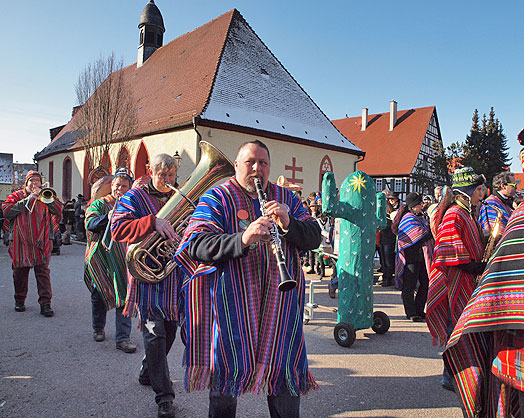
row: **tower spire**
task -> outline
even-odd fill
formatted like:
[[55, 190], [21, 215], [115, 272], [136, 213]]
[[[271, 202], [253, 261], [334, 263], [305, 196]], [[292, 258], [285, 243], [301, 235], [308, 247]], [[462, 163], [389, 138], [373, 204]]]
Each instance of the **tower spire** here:
[[140, 36], [139, 41], [137, 63], [137, 68], [142, 66], [145, 61], [159, 48], [163, 45], [163, 36], [165, 29], [163, 19], [159, 9], [155, 4], [153, 0], [149, 0], [142, 12], [138, 27]]

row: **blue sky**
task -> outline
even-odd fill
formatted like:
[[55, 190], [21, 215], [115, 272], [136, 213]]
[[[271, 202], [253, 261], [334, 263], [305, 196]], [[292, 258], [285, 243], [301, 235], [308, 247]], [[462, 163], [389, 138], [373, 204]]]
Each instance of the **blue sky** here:
[[[481, 116], [493, 107], [504, 128], [513, 161], [512, 170], [520, 172], [517, 155], [520, 148], [515, 136], [524, 128], [523, 90], [524, 80], [524, 33], [522, 26], [524, 3], [520, 1], [378, 1], [238, 1], [202, 0], [198, 2], [155, 0], [165, 20], [165, 43], [236, 7], [258, 35], [330, 119], [361, 115], [361, 107], [368, 107], [370, 114], [389, 111], [389, 100], [397, 100], [399, 110], [435, 105], [445, 145], [464, 140], [470, 129], [473, 110], [478, 107]], [[74, 83], [85, 65], [114, 51], [128, 65], [136, 61], [139, 16], [148, 0], [131, 0], [51, 1], [2, 1], [4, 40], [0, 43], [2, 92], [0, 96], [0, 152], [13, 153], [15, 161], [30, 162], [33, 155], [49, 142], [49, 128], [66, 123], [76, 102]]]

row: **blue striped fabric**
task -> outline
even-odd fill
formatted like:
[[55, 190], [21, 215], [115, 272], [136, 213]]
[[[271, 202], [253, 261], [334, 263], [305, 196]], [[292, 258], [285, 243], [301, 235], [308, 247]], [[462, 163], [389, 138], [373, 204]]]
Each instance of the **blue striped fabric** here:
[[[305, 281], [297, 249], [282, 238], [282, 245], [290, 275], [299, 282], [295, 290], [283, 293], [278, 290], [279, 275], [274, 255], [268, 245], [260, 245], [249, 251], [246, 257], [211, 266], [200, 265], [189, 259], [185, 249], [192, 237], [201, 232], [226, 233], [230, 234], [241, 231], [261, 215], [258, 200], [248, 196], [234, 179], [214, 188], [202, 197], [187, 229], [177, 255], [177, 260], [190, 278], [186, 284], [186, 314], [188, 341], [185, 357], [187, 391], [200, 390], [210, 387], [236, 396], [246, 392], [274, 394], [287, 390], [293, 394], [304, 394], [318, 386], [309, 372], [302, 325]], [[287, 189], [271, 184], [268, 199], [288, 204], [292, 215], [298, 220], [316, 222], [303, 207], [300, 200]]]
[[[497, 211], [489, 206], [482, 204], [479, 213], [478, 221], [482, 229], [490, 231], [492, 230], [495, 220], [497, 216]], [[501, 221], [499, 234], [503, 233], [506, 226], [511, 215], [513, 210], [504, 204], [502, 200], [496, 195], [490, 195], [485, 201], [491, 205], [495, 206], [501, 210], [503, 214], [502, 220]]]
[[[142, 324], [150, 318], [174, 321], [179, 319], [177, 306], [180, 295], [180, 271], [177, 267], [170, 275], [160, 282], [152, 284], [139, 281], [128, 274], [129, 283], [124, 313], [129, 316], [138, 310]], [[146, 187], [131, 189], [120, 199], [114, 214], [111, 227], [112, 231], [124, 221], [138, 219], [158, 212], [164, 204], [162, 201], [148, 194]]]

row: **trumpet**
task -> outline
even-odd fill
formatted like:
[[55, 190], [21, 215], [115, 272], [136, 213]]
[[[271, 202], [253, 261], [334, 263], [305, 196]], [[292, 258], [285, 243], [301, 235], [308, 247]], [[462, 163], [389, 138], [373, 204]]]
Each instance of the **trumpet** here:
[[114, 241], [112, 237], [111, 238], [109, 245], [105, 244], [106, 239], [111, 227], [111, 222], [114, 214], [114, 210], [115, 210], [120, 199], [120, 195], [116, 200], [114, 205], [112, 209], [111, 217], [109, 218], [108, 223], [104, 232], [101, 242], [100, 242], [104, 250], [108, 252], [111, 251], [112, 246]]
[[52, 204], [56, 198], [57, 194], [53, 189], [49, 187], [49, 183], [47, 181], [39, 190], [37, 198], [33, 200], [31, 207], [30, 206], [32, 200], [30, 197], [26, 203], [26, 208], [31, 214], [34, 209], [37, 199], [46, 204]]
[[[290, 291], [297, 286], [297, 282], [291, 278], [285, 263], [285, 257], [281, 246], [281, 242], [276, 224], [272, 220], [272, 225], [270, 229], [271, 247], [276, 258], [280, 276], [280, 282], [277, 288], [282, 292]], [[254, 181], [260, 204], [260, 208], [263, 216], [268, 216], [265, 208], [266, 200], [266, 196], [262, 189], [262, 185], [261, 180], [255, 176]]]

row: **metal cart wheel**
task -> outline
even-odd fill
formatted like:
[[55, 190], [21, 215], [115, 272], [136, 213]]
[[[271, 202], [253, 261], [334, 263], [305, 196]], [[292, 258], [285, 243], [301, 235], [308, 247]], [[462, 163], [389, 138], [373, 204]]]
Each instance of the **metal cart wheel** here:
[[381, 311], [375, 311], [373, 315], [373, 324], [372, 329], [375, 333], [379, 334], [383, 334], [387, 332], [389, 330], [390, 326], [390, 320], [387, 314]]
[[344, 322], [340, 322], [335, 326], [334, 331], [334, 337], [337, 343], [341, 346], [346, 347], [350, 347], [354, 342], [356, 338], [356, 331], [354, 327], [349, 323]]

